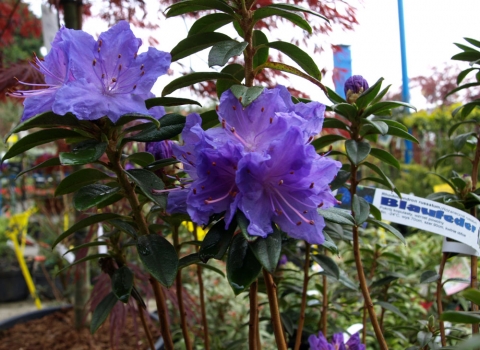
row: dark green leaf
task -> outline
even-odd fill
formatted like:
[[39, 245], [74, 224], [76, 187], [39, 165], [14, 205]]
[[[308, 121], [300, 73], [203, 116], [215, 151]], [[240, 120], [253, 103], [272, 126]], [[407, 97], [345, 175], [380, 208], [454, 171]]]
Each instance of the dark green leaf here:
[[381, 149], [375, 148], [371, 148], [370, 153], [373, 157], [375, 157], [383, 162], [396, 168], [400, 170], [400, 164], [396, 158], [388, 152]]
[[80, 250], [86, 248], [94, 247], [99, 246], [108, 246], [109, 244], [108, 242], [104, 241], [92, 241], [94, 242], [90, 242], [82, 244], [81, 244], [72, 248], [71, 248], [61, 255], [64, 256], [68, 253]]
[[341, 170], [340, 169], [335, 178], [330, 184], [330, 187], [332, 191], [333, 191], [343, 186], [345, 183], [350, 177], [351, 173], [347, 171]]
[[151, 171], [155, 171], [164, 167], [175, 164], [179, 162], [178, 159], [172, 158], [167, 158], [165, 159], [161, 159], [152, 163], [147, 165], [145, 168], [146, 169]]
[[125, 172], [132, 181], [141, 189], [143, 194], [157, 204], [163, 208], [167, 207], [166, 206], [166, 198], [165, 194], [155, 194], [152, 190], [163, 190], [165, 186], [162, 180], [157, 176], [149, 170], [141, 169], [132, 169]]
[[269, 7], [282, 9], [291, 11], [296, 12], [303, 12], [308, 13], [321, 18], [328, 22], [329, 22], [328, 18], [319, 13], [303, 7], [297, 5], [291, 4], [281, 3], [279, 4], [273, 4], [269, 5]]
[[62, 126], [67, 127], [80, 127], [80, 122], [74, 115], [69, 113], [63, 116], [54, 113], [50, 111], [45, 113], [39, 114], [31, 118], [30, 118], [19, 124], [10, 131], [5, 138], [5, 140], [9, 138], [13, 133], [16, 133], [34, 128], [49, 128]]
[[[476, 304], [476, 305], [480, 305], [480, 291], [472, 288], [470, 288], [461, 292], [461, 296], [465, 297], [468, 300]], [[469, 283], [469, 282], [470, 281], [466, 282]]]
[[257, 279], [262, 267], [249, 247], [249, 243], [241, 233], [234, 236], [234, 237], [227, 256], [227, 277], [230, 285], [236, 295], [237, 295], [246, 290], [250, 285], [253, 282]]
[[380, 287], [391, 283], [399, 278], [398, 276], [393, 276], [389, 275], [387, 276], [382, 278], [372, 283], [370, 287], [373, 288]]
[[475, 39], [464, 37], [465, 40], [469, 43], [475, 46], [480, 48], [480, 41], [479, 41]]
[[329, 257], [325, 255], [320, 255], [312, 254], [311, 256], [313, 260], [319, 264], [323, 269], [323, 273], [327, 275], [335, 278], [338, 280], [340, 277], [340, 271], [337, 265], [334, 260]]
[[196, 34], [204, 33], [209, 32], [213, 32], [218, 29], [233, 21], [233, 17], [230, 15], [222, 13], [213, 13], [215, 14], [210, 14], [199, 18], [195, 21], [188, 32], [188, 36], [192, 36]]
[[341, 129], [349, 131], [349, 126], [342, 121], [338, 119], [334, 118], [325, 118], [323, 124], [323, 129], [328, 128], [329, 128]]
[[277, 225], [272, 225], [273, 229], [273, 233], [271, 233], [265, 238], [260, 237], [254, 242], [250, 246], [257, 259], [262, 265], [269, 273], [273, 274], [278, 264], [281, 252], [282, 244], [282, 234], [280, 230], [275, 226]]
[[381, 121], [385, 123], [390, 127], [395, 127], [399, 129], [404, 131], [408, 131], [407, 127], [404, 125], [396, 121], [388, 119], [380, 119], [376, 118], [373, 120], [380, 121]]
[[137, 241], [137, 249], [140, 259], [143, 263], [150, 274], [164, 286], [169, 287], [172, 285], [175, 280], [179, 263], [178, 257], [175, 249], [172, 244], [163, 237], [156, 234], [140, 235]]
[[325, 220], [331, 222], [343, 225], [348, 225], [353, 226], [354, 224], [354, 219], [351, 215], [349, 211], [333, 207], [325, 210], [319, 209], [317, 210], [320, 215], [324, 217]]
[[369, 203], [370, 208], [370, 212], [376, 220], [377, 220], [381, 221], [382, 219], [381, 211], [375, 206], [373, 204]]
[[226, 2], [218, 0], [185, 0], [176, 3], [167, 8], [166, 18], [168, 18], [192, 12], [207, 10], [217, 10], [231, 14], [235, 13], [232, 8], [226, 4]]
[[432, 270], [427, 270], [429, 271], [425, 271], [421, 274], [420, 281], [421, 284], [425, 283], [429, 283], [437, 281], [440, 277], [440, 276], [436, 271]]
[[126, 266], [122, 266], [113, 273], [112, 278], [112, 290], [114, 294], [118, 299], [124, 303], [127, 303], [133, 286], [134, 280], [134, 275], [132, 271]]
[[73, 198], [73, 203], [76, 210], [83, 211], [98, 205], [109, 199], [120, 191], [120, 187], [111, 187], [99, 184], [92, 184], [83, 187], [78, 190], [75, 194]]
[[95, 140], [87, 140], [78, 144], [73, 148], [72, 152], [60, 152], [59, 157], [60, 161], [62, 165], [82, 165], [92, 163], [96, 161], [103, 155], [105, 151], [107, 146], [107, 142], [99, 142]]
[[[234, 77], [236, 81], [232, 80], [218, 79], [216, 86], [217, 96], [220, 98], [223, 93], [231, 87], [231, 86], [242, 82], [244, 78], [244, 67], [239, 64], [231, 64], [224, 67], [221, 71], [221, 73], [228, 74]], [[205, 122], [202, 117], [203, 123], [202, 121], [202, 126], [204, 129], [208, 129]], [[216, 120], [218, 124], [218, 117], [217, 115]], [[215, 110], [211, 111], [216, 114]], [[208, 112], [201, 114], [207, 114]]]
[[355, 102], [359, 110], [363, 109], [369, 105], [374, 99], [377, 95], [380, 90], [382, 83], [384, 79], [380, 78], [377, 82], [359, 96]]
[[370, 152], [371, 148], [370, 144], [368, 142], [349, 139], [345, 141], [345, 146], [347, 155], [353, 164], [357, 165], [361, 163], [362, 161], [366, 159]]
[[399, 128], [393, 126], [389, 126], [389, 129], [387, 134], [390, 135], [396, 136], [413, 142], [418, 144], [419, 143], [417, 139], [413, 136], [407, 132]]
[[245, 107], [252, 103], [264, 90], [264, 87], [258, 86], [248, 87], [241, 85], [233, 85], [230, 89], [233, 94], [240, 100], [242, 105]]
[[236, 219], [232, 220], [227, 230], [225, 227], [225, 221], [222, 219], [209, 229], [201, 244], [199, 252], [199, 256], [201, 261], [205, 263], [211, 258], [222, 259], [231, 241], [237, 226]]
[[321, 136], [321, 137], [315, 140], [311, 143], [317, 151], [333, 143], [338, 141], [342, 141], [346, 139], [344, 136], [332, 134], [328, 134], [328, 135]]
[[326, 87], [327, 91], [327, 96], [330, 101], [335, 104], [346, 103], [346, 100], [335, 92], [336, 91], [329, 89], [331, 88]]
[[155, 98], [148, 99], [144, 102], [146, 103], [146, 107], [149, 109], [155, 106], [164, 106], [168, 107], [184, 105], [193, 105], [193, 104], [197, 105], [201, 107], [202, 105], [198, 102], [194, 100], [184, 98], [166, 97], [157, 97]]
[[377, 173], [385, 182], [389, 184], [389, 186], [388, 187], [393, 190], [394, 188], [395, 190], [395, 186], [393, 183], [379, 167], [372, 163], [366, 162], [365, 162], [362, 164], [366, 166]]
[[131, 141], [144, 142], [156, 142], [172, 138], [177, 135], [180, 134], [184, 127], [186, 118], [182, 115], [173, 113], [164, 115], [161, 119], [161, 125], [158, 129], [154, 124], [150, 124], [147, 128], [133, 136], [125, 138], [122, 142], [124, 144]]
[[206, 264], [198, 262], [197, 265], [210, 270], [215, 272], [219, 274], [224, 278], [225, 278], [225, 276], [224, 272], [217, 268], [213, 266]]
[[[459, 311], [444, 311], [441, 316], [440, 319], [444, 321], [448, 321], [453, 323], [457, 323], [474, 324], [480, 323], [480, 316], [479, 314], [475, 314], [471, 312]], [[478, 342], [477, 345], [478, 347]]]
[[59, 272], [55, 273], [58, 275], [64, 271], [78, 264], [84, 263], [84, 262], [97, 259], [109, 257], [111, 256], [108, 254], [92, 254], [90, 255], [89, 255], [80, 259], [76, 260], [71, 264], [57, 271]]
[[212, 46], [217, 43], [224, 41], [231, 41], [232, 39], [228, 36], [224, 34], [215, 32], [206, 32], [208, 33], [203, 33], [192, 35], [181, 41], [171, 50], [172, 62], [173, 62], [205, 49]]
[[61, 165], [58, 157], [54, 157], [47, 160], [33, 167], [22, 171], [16, 175], [16, 179], [22, 175], [28, 172], [38, 169], [52, 167]]
[[254, 69], [259, 66], [263, 64], [268, 60], [269, 52], [269, 48], [265, 46], [259, 47], [257, 46], [268, 44], [268, 40], [266, 36], [262, 31], [258, 30], [254, 30], [253, 33], [253, 45], [256, 50], [253, 60], [253, 67]]
[[369, 216], [370, 212], [370, 209], [369, 204], [365, 199], [360, 197], [356, 194], [355, 193], [352, 202], [352, 210], [357, 226], [359, 226], [364, 222], [366, 221]]
[[403, 236], [399, 231], [390, 225], [383, 222], [375, 219], [370, 218], [366, 220], [375, 226], [384, 228], [386, 230], [392, 233], [405, 244], [406, 244], [405, 238]]
[[358, 110], [356, 106], [348, 103], [339, 103], [332, 106], [332, 110], [338, 114], [339, 114], [351, 121], [355, 120], [356, 119]]
[[470, 132], [468, 133], [463, 134], [456, 136], [453, 140], [453, 144], [454, 148], [456, 151], [460, 151], [468, 140], [476, 136], [476, 132]]
[[298, 15], [293, 12], [279, 8], [277, 8], [270, 6], [265, 6], [258, 9], [254, 12], [253, 18], [255, 23], [262, 19], [273, 16], [278, 16], [286, 19], [308, 32], [310, 34], [312, 33], [312, 29], [308, 22], [301, 16]]
[[395, 108], [402, 107], [410, 108], [416, 111], [415, 107], [408, 103], [397, 101], [382, 101], [372, 105], [371, 105], [365, 109], [361, 116], [362, 118], [366, 118], [370, 115], [381, 115], [388, 111]]
[[406, 321], [407, 321], [407, 317], [395, 306], [394, 305], [387, 302], [382, 301], [378, 301], [375, 303], [379, 305], [383, 308], [392, 312]]
[[470, 88], [470, 87], [479, 86], [480, 84], [480, 82], [477, 82], [473, 83], [468, 83], [460, 86], [456, 88], [451, 91], [446, 95], [445, 94], [445, 98], [463, 89]]
[[111, 219], [113, 220], [108, 220], [108, 224], [109, 223], [119, 230], [124, 232], [131, 236], [132, 238], [136, 239], [138, 235], [137, 232], [138, 231], [134, 223], [123, 221], [119, 219]]
[[194, 253], [183, 257], [179, 260], [178, 270], [179, 268], [179, 270], [189, 266], [196, 263], [200, 262], [199, 254], [198, 253]]
[[391, 86], [392, 85], [389, 85], [381, 91], [373, 100], [371, 103], [372, 105], [378, 103], [386, 94]]
[[319, 87], [324, 91], [326, 90], [326, 87], [317, 79], [292, 66], [283, 63], [267, 61], [255, 69], [254, 74], [258, 74], [258, 72], [265, 68], [268, 68], [285, 72], [301, 77], [311, 82]]
[[125, 164], [127, 162], [131, 162], [139, 165], [143, 167], [145, 167], [155, 162], [155, 158], [154, 158], [153, 154], [152, 154], [148, 152], [139, 152], [128, 156], [125, 160]]
[[471, 62], [476, 61], [480, 59], [480, 52], [476, 51], [466, 51], [459, 53], [451, 57], [451, 60], [455, 60]]
[[384, 135], [388, 132], [389, 126], [385, 123], [382, 121], [370, 120], [366, 119], [362, 119], [362, 126], [368, 127], [369, 126], [373, 129], [375, 134], [379, 134], [377, 133]]
[[82, 135], [74, 131], [67, 129], [48, 129], [44, 130], [41, 130], [31, 134], [19, 139], [16, 143], [11, 146], [2, 158], [2, 162], [15, 156], [31, 149], [37, 146], [61, 139], [71, 138], [76, 137], [81, 137]]
[[86, 169], [81, 169], [71, 174], [62, 180], [57, 187], [55, 191], [55, 196], [67, 194], [75, 191], [84, 186], [95, 183], [102, 180], [111, 178], [106, 174], [99, 170], [92, 168], [84, 168]]
[[468, 74], [473, 71], [479, 69], [477, 68], [469, 68], [460, 72], [457, 77], [457, 85], [460, 85], [461, 83]]
[[248, 42], [240, 42], [229, 39], [231, 40], [222, 41], [215, 43], [209, 53], [208, 59], [208, 63], [209, 67], [218, 66], [224, 66], [228, 62], [230, 58], [241, 55], [246, 47], [248, 46]]
[[96, 224], [100, 222], [107, 221], [113, 219], [118, 219], [123, 217], [119, 214], [109, 213], [103, 213], [99, 214], [93, 215], [79, 221], [72, 226], [67, 230], [57, 237], [52, 244], [52, 249], [61, 241], [72, 234], [79, 230], [92, 225]]
[[116, 296], [111, 291], [98, 305], [94, 311], [92, 315], [90, 326], [90, 331], [93, 335], [104, 322], [117, 302], [118, 300]]
[[129, 114], [122, 115], [119, 119], [114, 125], [119, 126], [124, 125], [132, 121], [138, 120], [155, 124], [158, 127], [160, 124], [159, 120], [152, 116], [138, 113], [127, 113]]
[[295, 62], [307, 73], [320, 81], [322, 77], [321, 73], [315, 62], [306, 52], [301, 49], [296, 45], [287, 42], [279, 41], [274, 42], [270, 42], [265, 45], [269, 47], [280, 51], [289, 57]]
[[230, 74], [214, 72], [194, 72], [196, 73], [191, 73], [176, 79], [172, 81], [163, 88], [162, 95], [163, 96], [167, 95], [181, 88], [188, 87], [192, 85], [200, 82], [220, 79], [225, 80], [232, 81], [238, 84], [242, 83]]

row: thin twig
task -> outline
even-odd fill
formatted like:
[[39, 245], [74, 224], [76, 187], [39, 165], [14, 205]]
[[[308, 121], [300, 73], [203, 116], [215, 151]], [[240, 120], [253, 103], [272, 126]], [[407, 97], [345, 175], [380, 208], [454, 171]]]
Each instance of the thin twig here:
[[277, 348], [279, 350], [287, 350], [287, 347], [284, 335], [283, 330], [278, 304], [276, 289], [277, 288], [273, 280], [273, 277], [263, 268], [263, 274], [267, 291], [271, 316], [272, 324], [276, 342]]
[[258, 282], [256, 281], [250, 285], [249, 296], [250, 306], [249, 329], [249, 350], [257, 350], [258, 341], [257, 338], [258, 332], [257, 332], [259, 324], [258, 311], [257, 307], [258, 305]]
[[442, 298], [442, 281], [444, 270], [445, 265], [448, 257], [448, 253], [444, 252], [442, 255], [442, 258], [441, 263], [439, 269], [439, 278], [437, 281], [436, 295], [437, 307], [439, 321], [441, 341], [443, 347], [447, 346], [446, 345], [446, 339], [444, 322], [441, 320], [441, 316], [443, 311]]
[[310, 244], [305, 241], [305, 254], [304, 275], [303, 288], [302, 292], [301, 307], [298, 324], [295, 344], [294, 349], [297, 350], [300, 348], [302, 336], [303, 328], [305, 320], [305, 313], [307, 298], [307, 294], [309, 278], [310, 260]]
[[138, 310], [138, 311], [140, 318], [142, 324], [151, 350], [154, 350], [155, 348], [155, 343], [154, 343], [152, 335], [148, 326], [146, 320], [144, 312], [144, 309], [141, 304], [139, 300], [137, 300]]
[[155, 296], [159, 318], [161, 331], [161, 334], [164, 340], [166, 350], [174, 350], [173, 340], [171, 336], [169, 323], [166, 304], [165, 296], [163, 292], [162, 288], [159, 282], [151, 275], [149, 280], [153, 290]]
[[319, 327], [322, 331], [322, 332], [326, 337], [327, 331], [327, 321], [328, 301], [328, 283], [327, 276], [323, 274], [322, 279], [323, 283], [322, 290], [322, 299], [323, 297], [322, 304], [321, 327]]

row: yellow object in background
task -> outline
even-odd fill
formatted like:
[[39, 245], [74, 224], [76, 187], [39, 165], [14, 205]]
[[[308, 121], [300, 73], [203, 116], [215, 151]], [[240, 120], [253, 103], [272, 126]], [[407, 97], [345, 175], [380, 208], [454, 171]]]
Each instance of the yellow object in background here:
[[433, 188], [434, 192], [436, 193], [440, 192], [444, 192], [453, 194], [455, 193], [453, 189], [447, 184], [441, 184], [439, 185], [435, 185]]
[[[199, 226], [197, 226], [197, 236], [199, 241], [203, 241], [204, 238], [207, 232], [202, 228]], [[193, 233], [194, 229], [194, 224], [191, 222], [184, 221], [182, 224], [185, 228], [186, 227], [189, 232]]]

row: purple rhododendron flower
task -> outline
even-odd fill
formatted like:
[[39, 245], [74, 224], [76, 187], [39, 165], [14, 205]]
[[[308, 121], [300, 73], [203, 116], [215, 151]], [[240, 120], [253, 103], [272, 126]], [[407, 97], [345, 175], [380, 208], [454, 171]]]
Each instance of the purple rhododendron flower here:
[[183, 163], [184, 169], [191, 179], [190, 183], [182, 183], [181, 189], [173, 190], [169, 196], [167, 211], [174, 214], [185, 208], [180, 201], [186, 199], [186, 210], [197, 224], [206, 224], [212, 214], [224, 212], [227, 227], [238, 208], [250, 221], [248, 228], [250, 234], [265, 237], [272, 232], [272, 222], [278, 224], [281, 229], [296, 238], [304, 239], [313, 244], [321, 244], [325, 240], [322, 233], [325, 223], [317, 211], [318, 207], [328, 208], [337, 203], [328, 185], [333, 179], [341, 166], [339, 162], [320, 156], [309, 142], [321, 131], [325, 106], [317, 102], [293, 104], [289, 93], [283, 86], [272, 89], [267, 89], [247, 107], [243, 106], [230, 90], [222, 95], [218, 111], [221, 127], [204, 131], [201, 127], [201, 117], [195, 114], [189, 115], [182, 136], [183, 146], [173, 145], [174, 156]]
[[357, 99], [359, 95], [360, 95], [369, 88], [368, 82], [360, 75], [354, 75], [347, 79], [344, 86], [344, 90], [346, 98], [348, 103], [354, 103]]
[[332, 337], [331, 343], [330, 344], [320, 330], [318, 337], [313, 334], [308, 338], [310, 347], [311, 350], [366, 350], [365, 345], [361, 343], [359, 334], [357, 333], [351, 336], [347, 343], [344, 343], [343, 333], [335, 333]]
[[106, 116], [115, 123], [123, 115], [132, 112], [151, 115], [157, 118], [164, 114], [163, 108], [156, 108], [150, 112], [145, 105], [145, 100], [153, 96], [150, 91], [157, 78], [167, 72], [171, 59], [170, 54], [150, 47], [146, 53], [137, 54], [142, 40], [135, 37], [127, 22], [121, 21], [102, 34], [97, 41], [90, 35], [84, 32], [63, 28], [59, 31], [52, 44], [52, 49], [43, 62], [37, 59], [36, 68], [45, 75], [46, 84], [40, 84], [47, 89], [30, 91], [18, 91], [11, 94], [18, 97], [27, 97], [22, 121], [44, 112], [51, 110], [55, 113], [61, 115], [71, 112], [80, 120], [95, 120]]
[[155, 160], [159, 160], [163, 159], [172, 158], [173, 156], [173, 151], [172, 146], [174, 142], [170, 140], [162, 140], [164, 141], [154, 142], [146, 142], [145, 147], [146, 152], [150, 153], [154, 156]]

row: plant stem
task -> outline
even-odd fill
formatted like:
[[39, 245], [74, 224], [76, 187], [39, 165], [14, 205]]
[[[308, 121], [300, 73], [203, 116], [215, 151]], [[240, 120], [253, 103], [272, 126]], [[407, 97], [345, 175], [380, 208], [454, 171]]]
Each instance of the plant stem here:
[[151, 285], [154, 292], [160, 322], [161, 334], [164, 340], [165, 344], [165, 350], [174, 350], [173, 340], [171, 336], [168, 317], [167, 312], [165, 296], [163, 292], [162, 288], [158, 281], [151, 275], [149, 280]]
[[445, 265], [448, 257], [448, 253], [444, 252], [442, 255], [442, 258], [441, 263], [439, 269], [439, 278], [437, 281], [436, 295], [437, 307], [439, 322], [441, 341], [443, 347], [447, 346], [446, 345], [445, 329], [444, 322], [440, 319], [443, 311], [442, 298], [442, 281], [444, 270]]
[[[197, 275], [199, 290], [201, 309], [202, 321], [204, 337], [204, 344], [205, 350], [210, 350], [208, 325], [206, 316], [205, 299], [204, 287], [202, 273], [202, 266], [197, 264]], [[198, 225], [193, 223], [194, 227], [193, 234], [195, 240], [198, 240]], [[196, 249], [198, 253], [199, 248], [197, 245]]]
[[278, 304], [277, 296], [276, 291], [277, 288], [273, 280], [273, 277], [263, 268], [263, 274], [267, 291], [272, 322], [273, 329], [278, 350], [287, 350], [287, 347], [283, 331]]
[[[179, 269], [176, 276], [176, 291], [179, 310], [180, 315], [181, 327], [184, 340], [185, 344], [187, 350], [192, 350], [192, 346], [188, 332], [188, 328], [186, 320], [186, 313], [183, 298], [183, 286], [181, 273], [182, 269]], [[178, 233], [178, 226], [173, 226], [173, 236], [174, 246], [177, 251], [178, 255], [180, 248]]]
[[257, 338], [258, 333], [257, 331], [259, 324], [257, 305], [258, 305], [258, 281], [254, 281], [250, 286], [249, 295], [250, 307], [249, 330], [249, 350], [257, 350], [258, 341]]
[[300, 348], [302, 337], [303, 328], [305, 320], [305, 313], [307, 298], [307, 292], [309, 279], [310, 257], [310, 244], [305, 241], [305, 254], [304, 275], [303, 288], [302, 292], [301, 307], [296, 336], [296, 339], [294, 349], [297, 350]]
[[366, 344], [367, 330], [366, 331], [367, 319], [367, 308], [365, 302], [364, 304], [363, 312], [362, 325], [363, 325], [362, 330], [362, 343]]
[[143, 327], [151, 350], [154, 350], [155, 348], [155, 344], [153, 341], [152, 335], [148, 326], [145, 318], [144, 309], [139, 301], [137, 301], [138, 309], [139, 314], [141, 321]]
[[323, 297], [322, 304], [321, 324], [320, 328], [325, 337], [327, 333], [327, 320], [328, 300], [328, 283], [327, 276], [323, 274], [322, 279], [323, 284], [322, 289], [322, 299]]

